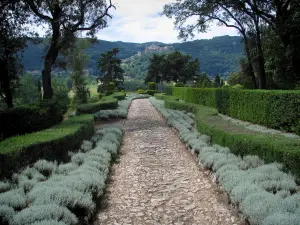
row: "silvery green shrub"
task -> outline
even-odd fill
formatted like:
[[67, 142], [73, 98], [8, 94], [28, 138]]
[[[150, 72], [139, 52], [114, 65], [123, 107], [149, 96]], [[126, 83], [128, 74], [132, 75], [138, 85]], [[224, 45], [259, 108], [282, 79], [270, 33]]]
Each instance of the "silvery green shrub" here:
[[68, 225], [65, 223], [60, 221], [54, 220], [41, 220], [43, 221], [39, 221], [32, 224], [33, 225]]
[[16, 189], [13, 189], [6, 192], [0, 194], [0, 205], [6, 205], [14, 208], [15, 209], [21, 209], [25, 207], [26, 207], [26, 200], [24, 190], [23, 190], [20, 188]]
[[37, 170], [45, 176], [49, 176], [51, 175], [54, 170], [55, 172], [55, 170], [57, 166], [57, 162], [52, 162], [45, 160], [38, 160], [33, 166], [33, 168], [37, 169]]
[[276, 196], [275, 195], [265, 191], [259, 191], [261, 192], [252, 193], [247, 196], [240, 204], [240, 208], [243, 213], [249, 220], [251, 224], [261, 224], [264, 219], [271, 215], [275, 213], [278, 213], [285, 212], [285, 209], [281, 207], [281, 202], [282, 204], [281, 198]]
[[1, 204], [0, 207], [0, 224], [5, 223], [10, 223], [12, 219], [16, 212], [15, 212], [14, 208], [11, 207], [3, 204]]
[[249, 168], [255, 168], [263, 165], [264, 164], [263, 160], [261, 160], [258, 156], [252, 155], [246, 155], [248, 156], [244, 156], [243, 159], [244, 162], [249, 165]]
[[295, 214], [286, 212], [284, 213], [275, 213], [271, 215], [270, 215], [263, 220], [261, 224], [264, 225], [299, 225], [300, 223], [300, 216], [299, 214]]
[[238, 203], [243, 202], [248, 195], [251, 194], [263, 191], [263, 189], [259, 187], [259, 186], [248, 181], [246, 182], [244, 182], [240, 183], [233, 188], [230, 193], [230, 198], [233, 202]]
[[91, 150], [93, 147], [93, 143], [89, 141], [85, 140], [84, 140], [80, 148], [83, 152], [87, 152]]
[[296, 213], [298, 209], [299, 214], [300, 212], [300, 193], [298, 193], [288, 196], [284, 199], [283, 200], [283, 204], [286, 209], [287, 212]]
[[62, 187], [58, 185], [57, 187], [48, 187], [36, 188], [28, 194], [28, 198], [32, 205], [43, 205], [52, 204], [61, 205], [66, 207], [72, 211], [80, 210], [84, 210], [88, 214], [92, 212], [95, 208], [95, 204], [93, 202], [91, 193], [86, 192], [82, 192], [69, 188]]
[[63, 164], [63, 163], [58, 166], [55, 172], [57, 174], [61, 174], [65, 175], [74, 170], [78, 168], [78, 164], [77, 164], [70, 162], [71, 163], [67, 163]]
[[7, 191], [11, 189], [11, 184], [8, 182], [6, 182], [0, 181], [0, 193], [2, 193]]
[[85, 153], [79, 152], [75, 154], [71, 157], [71, 162], [79, 166], [84, 162]]
[[21, 211], [14, 215], [12, 225], [30, 225], [36, 222], [42, 221], [45, 220], [51, 220], [60, 221], [68, 225], [76, 225], [78, 222], [78, 220], [74, 214], [69, 211], [66, 207], [59, 206], [54, 204], [48, 204], [46, 205], [34, 205], [27, 208]]

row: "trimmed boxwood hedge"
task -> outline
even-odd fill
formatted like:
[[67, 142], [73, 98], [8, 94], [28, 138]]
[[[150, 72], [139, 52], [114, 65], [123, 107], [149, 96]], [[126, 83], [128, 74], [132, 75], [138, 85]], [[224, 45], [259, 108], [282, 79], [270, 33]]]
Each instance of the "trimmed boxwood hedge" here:
[[76, 111], [76, 112], [78, 115], [83, 114], [92, 114], [97, 112], [101, 110], [112, 109], [116, 109], [118, 106], [118, 99], [113, 97], [109, 97], [111, 98], [106, 98], [101, 101], [94, 103], [82, 104], [77, 106]]
[[93, 115], [83, 115], [70, 118], [55, 126], [48, 129], [25, 135], [21, 136], [12, 137], [0, 142], [0, 176], [7, 176], [23, 167], [28, 165], [40, 159], [64, 161], [68, 155], [68, 151], [74, 150], [79, 147], [82, 141], [88, 139], [93, 135], [94, 129], [94, 124]]
[[217, 119], [218, 113], [216, 109], [195, 104], [176, 101], [176, 99], [172, 96], [164, 96], [162, 95], [158, 98], [165, 100], [165, 107], [170, 109], [183, 110], [194, 113], [196, 116], [196, 125], [199, 132], [211, 136], [212, 142], [220, 145], [229, 147], [234, 154], [241, 155], [257, 155], [268, 163], [276, 161], [282, 163], [287, 171], [290, 171], [300, 179], [300, 140], [277, 135], [273, 135], [261, 134], [253, 132], [239, 132], [231, 127], [225, 129], [221, 126], [217, 126], [210, 122]]
[[120, 101], [125, 99], [126, 97], [126, 92], [116, 92], [112, 94], [111, 97], [114, 98], [118, 99]]
[[26, 105], [10, 109], [0, 113], [0, 141], [7, 138], [17, 135], [21, 135], [34, 132], [48, 128], [57, 124], [63, 120], [63, 115], [60, 108], [58, 106], [55, 101], [45, 101], [45, 100], [33, 105]]
[[215, 108], [217, 108], [220, 113], [239, 119], [277, 129], [281, 129], [294, 132], [300, 134], [300, 91], [264, 90], [250, 90], [230, 89], [210, 88], [212, 89], [198, 88], [178, 88], [174, 87], [172, 90], [172, 95], [190, 103], [194, 103]]

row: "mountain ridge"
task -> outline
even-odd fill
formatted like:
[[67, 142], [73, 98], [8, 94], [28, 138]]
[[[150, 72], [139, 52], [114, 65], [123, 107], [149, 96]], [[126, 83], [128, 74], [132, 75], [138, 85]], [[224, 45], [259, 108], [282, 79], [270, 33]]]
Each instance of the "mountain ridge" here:
[[[200, 62], [201, 72], [206, 72], [210, 75], [220, 74], [225, 75], [230, 72], [234, 72], [238, 70], [240, 58], [244, 55], [243, 51], [242, 38], [238, 36], [221, 36], [210, 39], [203, 39], [184, 42], [172, 43], [153, 42], [139, 43], [117, 41], [113, 42], [104, 40], [100, 40], [87, 49], [85, 52], [91, 56], [89, 65], [88, 66], [89, 71], [94, 75], [97, 73], [96, 67], [100, 54], [113, 48], [119, 48], [120, 52], [118, 56], [121, 59], [127, 59], [141, 52], [145, 52], [145, 49], [152, 45], [156, 45], [160, 47], [166, 47], [173, 50], [178, 50], [191, 55], [195, 58], [199, 58]], [[43, 61], [42, 57], [44, 54], [46, 45], [42, 43], [37, 45], [30, 42], [28, 42], [28, 47], [24, 52], [23, 63], [25, 71], [40, 71], [43, 67]]]

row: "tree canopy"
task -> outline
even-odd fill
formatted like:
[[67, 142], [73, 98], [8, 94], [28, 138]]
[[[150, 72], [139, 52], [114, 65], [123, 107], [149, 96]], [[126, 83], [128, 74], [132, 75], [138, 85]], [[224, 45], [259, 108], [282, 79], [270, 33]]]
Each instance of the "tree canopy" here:
[[124, 72], [122, 68], [121, 67], [121, 59], [120, 59], [115, 56], [119, 53], [119, 49], [115, 48], [110, 51], [101, 54], [101, 56], [99, 60], [98, 66], [102, 73], [102, 76], [98, 78], [98, 82], [101, 82], [100, 89], [102, 88], [104, 89], [110, 84], [108, 83], [113, 83], [118, 86], [121, 84], [123, 84], [124, 80], [123, 74]]
[[173, 52], [166, 54], [162, 54], [160, 55], [154, 54], [150, 60], [150, 64], [148, 68], [148, 74], [144, 82], [149, 82], [151, 81], [156, 82], [160, 82], [164, 81], [171, 82], [169, 81], [186, 83], [188, 80], [192, 80], [197, 74], [199, 70], [200, 64], [197, 58], [193, 60], [190, 55], [186, 55], [177, 50]]
[[[220, 25], [235, 28], [243, 36], [248, 66], [253, 88], [256, 88], [258, 82], [258, 87], [263, 89], [271, 86], [275, 82], [274, 72], [266, 73], [266, 65], [272, 63], [274, 68], [279, 68], [265, 51], [264, 40], [264, 33], [266, 28], [270, 29], [274, 32], [274, 36], [268, 38], [279, 40], [285, 48], [281, 48], [279, 52], [285, 52], [278, 57], [283, 61], [289, 61], [287, 69], [282, 77], [283, 80], [292, 80], [298, 83], [300, 75], [300, 68], [299, 64], [300, 54], [300, 43], [299, 36], [300, 18], [299, 14], [300, 4], [298, 0], [282, 0], [278, 1], [272, 0], [268, 1], [256, 0], [247, 0], [243, 1], [237, 0], [179, 0], [175, 2], [165, 5], [162, 14], [168, 17], [175, 17], [175, 26], [179, 31], [179, 37], [183, 39], [190, 37], [194, 37], [195, 32], [206, 32], [214, 20]], [[267, 85], [267, 80], [270, 81]]]
[[42, 73], [43, 79], [44, 98], [51, 98], [53, 94], [51, 83], [51, 73], [52, 67], [55, 63], [59, 53], [63, 48], [67, 48], [74, 43], [76, 34], [85, 31], [88, 36], [92, 36], [98, 31], [107, 26], [107, 18], [113, 18], [109, 13], [111, 8], [115, 8], [110, 0], [107, 4], [106, 0], [67, 0], [63, 1], [49, 0], [23, 0], [29, 6], [37, 24], [47, 24], [49, 28], [48, 32], [51, 38], [44, 62], [44, 68]]

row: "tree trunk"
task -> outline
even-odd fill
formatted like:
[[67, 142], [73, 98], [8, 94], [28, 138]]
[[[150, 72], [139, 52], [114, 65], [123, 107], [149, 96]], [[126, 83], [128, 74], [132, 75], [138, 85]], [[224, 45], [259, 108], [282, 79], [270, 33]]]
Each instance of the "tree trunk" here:
[[3, 87], [3, 90], [5, 97], [4, 99], [6, 103], [8, 108], [13, 108], [13, 99], [10, 87], [9, 77], [9, 73], [8, 73], [7, 69], [5, 69], [5, 73], [3, 77], [2, 83]]
[[9, 55], [9, 54], [6, 49], [4, 55], [3, 59], [0, 62], [0, 67], [2, 71], [1, 72], [1, 79], [0, 84], [1, 88], [3, 91], [3, 97], [6, 104], [8, 108], [13, 108], [13, 99], [10, 84], [9, 72], [8, 67], [9, 69], [8, 61], [7, 59]]
[[246, 53], [249, 66], [250, 72], [250, 74], [252, 82], [253, 89], [257, 89], [256, 77], [255, 76], [253, 67], [251, 57], [249, 48], [248, 39], [246, 35], [244, 35], [244, 41], [245, 49]]
[[258, 18], [255, 22], [256, 36], [256, 41], [258, 53], [258, 57], [259, 73], [259, 89], [266, 89], [266, 81], [265, 64], [264, 54], [263, 52], [261, 40], [261, 36], [259, 24], [259, 20]]
[[48, 51], [45, 58], [44, 64], [44, 68], [42, 72], [43, 90], [44, 93], [43, 96], [44, 99], [51, 99], [53, 95], [53, 91], [51, 83], [51, 75], [52, 67], [55, 62], [59, 52], [60, 48], [60, 41], [59, 43], [60, 35], [60, 26], [58, 22], [52, 22], [52, 30], [53, 30], [51, 43]]

